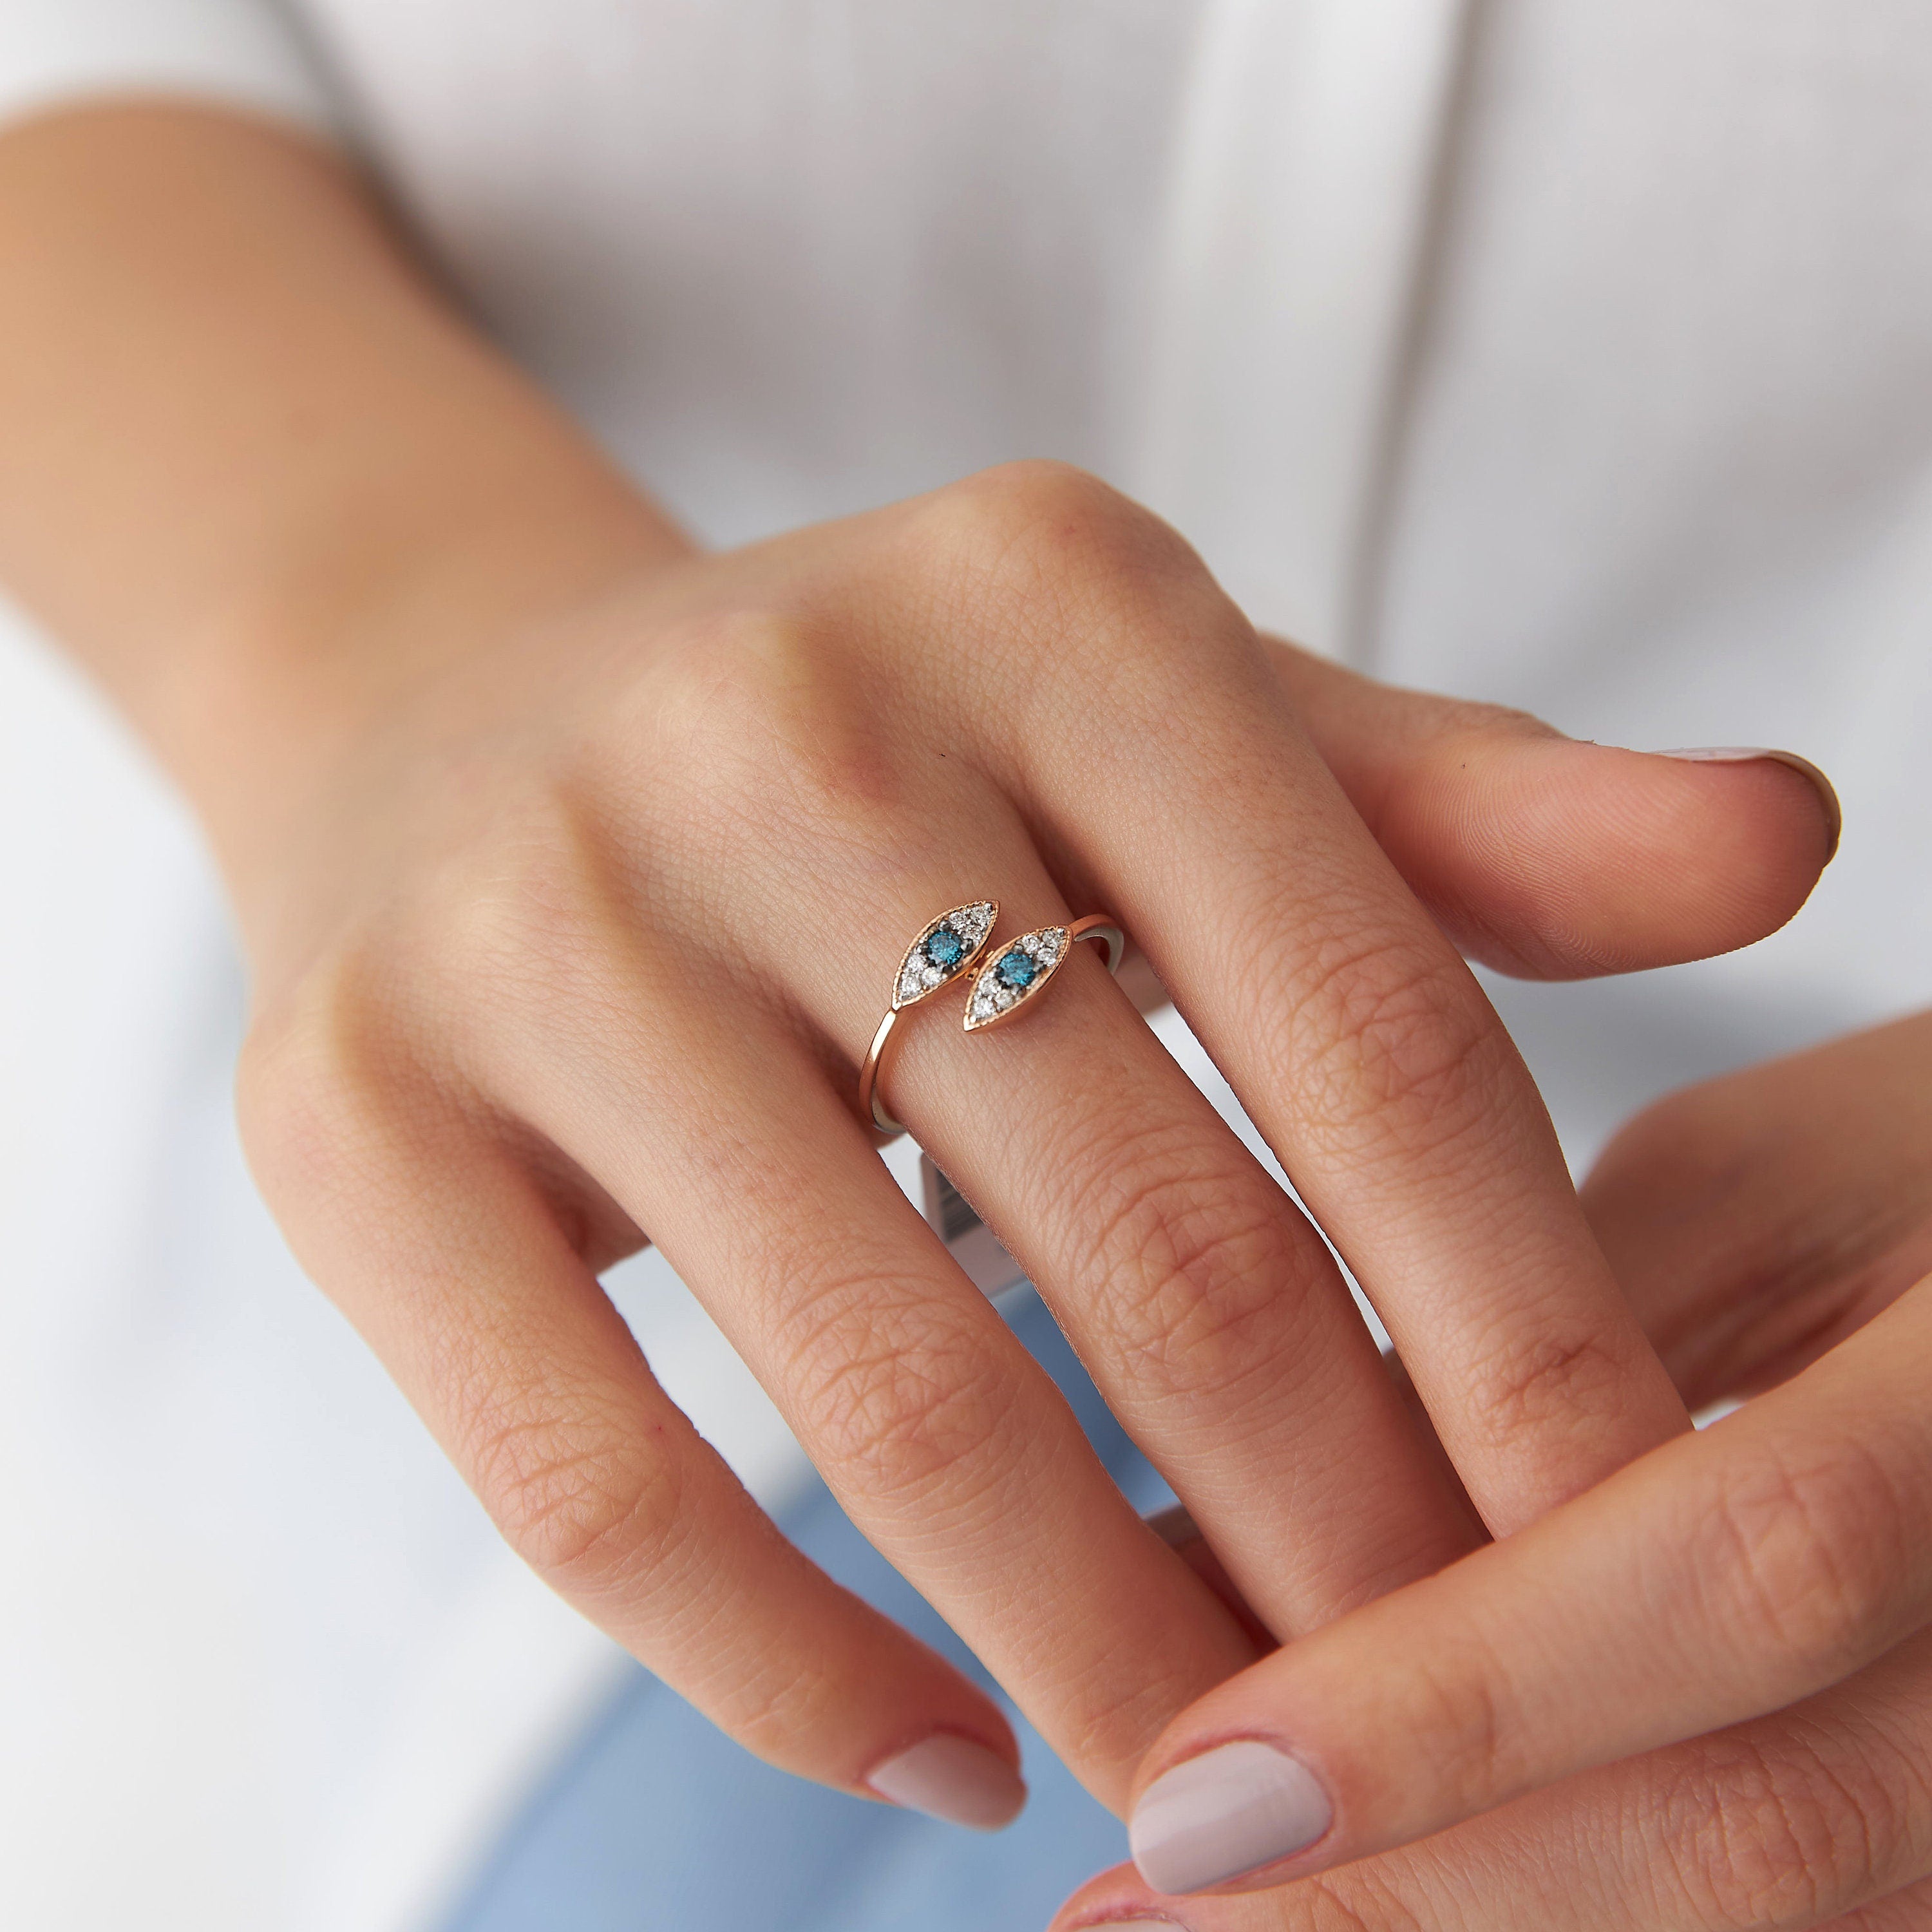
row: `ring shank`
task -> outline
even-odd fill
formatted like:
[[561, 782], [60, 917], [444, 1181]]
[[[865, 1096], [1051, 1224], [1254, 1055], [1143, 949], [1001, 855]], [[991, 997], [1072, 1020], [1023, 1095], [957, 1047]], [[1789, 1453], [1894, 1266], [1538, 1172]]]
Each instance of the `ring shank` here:
[[908, 1130], [885, 1112], [878, 1093], [886, 1047], [900, 1016], [900, 1009], [889, 1009], [875, 1033], [862, 1064], [860, 1080], [860, 1102], [862, 1111], [868, 1113], [876, 1128], [881, 1132], [896, 1136]]
[[1121, 928], [1104, 915], [1091, 914], [1070, 923], [1066, 930], [1070, 942], [1090, 939], [1106, 946], [1106, 963], [1110, 975], [1118, 975], [1125, 954], [1125, 935]]

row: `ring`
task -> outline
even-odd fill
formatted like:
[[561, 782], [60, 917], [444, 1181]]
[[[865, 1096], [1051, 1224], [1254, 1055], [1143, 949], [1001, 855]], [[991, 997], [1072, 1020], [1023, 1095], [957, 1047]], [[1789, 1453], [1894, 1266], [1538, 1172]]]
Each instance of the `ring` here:
[[1093, 914], [1064, 926], [1054, 926], [1023, 934], [1006, 944], [976, 971], [963, 1023], [967, 1033], [991, 1028], [1012, 1018], [1043, 989], [1078, 941], [1090, 939], [1106, 946], [1108, 972], [1118, 974], [1126, 944], [1122, 929], [1103, 915]]
[[897, 1134], [907, 1130], [885, 1112], [878, 1094], [888, 1046], [901, 1012], [968, 973], [991, 936], [998, 913], [998, 902], [989, 899], [954, 908], [928, 924], [908, 949], [895, 976], [889, 1009], [875, 1034], [861, 1069], [859, 1090], [860, 1108], [883, 1133]]

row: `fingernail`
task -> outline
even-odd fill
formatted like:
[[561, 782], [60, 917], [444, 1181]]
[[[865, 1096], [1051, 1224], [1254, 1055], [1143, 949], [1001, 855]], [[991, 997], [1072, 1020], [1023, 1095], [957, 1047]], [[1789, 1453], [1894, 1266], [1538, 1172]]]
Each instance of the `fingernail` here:
[[1332, 1821], [1332, 1807], [1318, 1780], [1299, 1760], [1262, 1741], [1242, 1740], [1217, 1747], [1180, 1765], [1154, 1781], [1135, 1807], [1128, 1827], [1132, 1859], [1146, 1882], [1164, 1894], [1188, 1893], [1220, 1883], [1302, 1850], [1322, 1836]]
[[988, 1748], [958, 1735], [938, 1732], [876, 1766], [863, 1781], [874, 1792], [895, 1804], [974, 1829], [993, 1831], [1009, 1824], [1024, 1806], [1028, 1787], [1016, 1771]]
[[1806, 776], [1817, 792], [1827, 820], [1828, 840], [1827, 863], [1836, 854], [1842, 830], [1842, 808], [1834, 785], [1820, 767], [1798, 754], [1774, 748], [1748, 747], [1682, 748], [1664, 751], [1654, 754], [1693, 762], [1744, 763], [1767, 760], [1782, 764]]

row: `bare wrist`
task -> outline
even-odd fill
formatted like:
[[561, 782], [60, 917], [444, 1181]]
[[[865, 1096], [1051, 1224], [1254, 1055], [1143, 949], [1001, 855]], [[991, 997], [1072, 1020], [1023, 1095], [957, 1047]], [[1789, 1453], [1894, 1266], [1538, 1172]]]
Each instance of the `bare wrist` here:
[[687, 544], [566, 416], [453, 311], [349, 164], [296, 134], [240, 116], [179, 104], [111, 103], [55, 112], [0, 136], [0, 575], [96, 675], [191, 796], [235, 878], [350, 740], [439, 665], [608, 577], [682, 554]]
[[172, 651], [152, 658], [142, 690], [122, 694], [136, 722], [202, 818], [225, 872], [238, 892], [286, 842], [289, 826], [344, 760], [446, 673], [485, 655], [507, 638], [687, 555], [692, 546], [640, 497], [615, 491], [598, 502], [578, 490], [560, 490], [554, 500], [424, 533], [412, 548], [345, 557], [320, 554], [282, 576], [250, 585], [216, 609]]

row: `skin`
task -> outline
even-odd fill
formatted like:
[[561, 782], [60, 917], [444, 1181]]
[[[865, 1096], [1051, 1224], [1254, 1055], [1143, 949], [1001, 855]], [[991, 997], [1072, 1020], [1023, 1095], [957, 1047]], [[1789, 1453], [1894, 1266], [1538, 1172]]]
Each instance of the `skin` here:
[[855, 1790], [880, 1761], [938, 1730], [1014, 1756], [1006, 1722], [981, 1694], [792, 1551], [662, 1394], [596, 1278], [649, 1234], [758, 1373], [856, 1522], [958, 1627], [1093, 1790], [1114, 1804], [1164, 1724], [1256, 1655], [1252, 1630], [1126, 1508], [1055, 1393], [889, 1180], [854, 1104], [855, 1071], [906, 944], [945, 907], [998, 896], [1003, 936], [1100, 907], [1118, 916], [1244, 1100], [1397, 1339], [1454, 1474], [1411, 1423], [1312, 1227], [1177, 1071], [1084, 946], [1022, 1024], [968, 1040], [954, 1010], [912, 1013], [887, 1096], [1036, 1280], [1118, 1412], [1174, 1484], [1268, 1633], [1304, 1632], [1528, 1522], [1687, 1430], [1686, 1412], [1592, 1239], [1528, 1078], [1457, 950], [1550, 976], [1642, 967], [1748, 943], [1790, 916], [1829, 854], [1818, 794], [1783, 765], [1700, 766], [1570, 742], [1518, 716], [1382, 689], [1258, 638], [1174, 533], [1089, 477], [1030, 464], [728, 555], [704, 554], [459, 316], [344, 165], [292, 135], [221, 113], [133, 104], [58, 113], [0, 136], [0, 574], [110, 691], [196, 805], [226, 875], [251, 965], [255, 1018], [239, 1080], [245, 1143], [294, 1252], [369, 1341], [521, 1556], [667, 1681], [774, 1763]]
[[1137, 1789], [1210, 1742], [1266, 1737], [1316, 1767], [1336, 1800], [1335, 1823], [1314, 1847], [1211, 1897], [1160, 1898], [1127, 1866], [1090, 1886], [1054, 1919], [1054, 1932], [1144, 1918], [1192, 1932], [1590, 1932], [1624, 1924], [1651, 1932], [1904, 1932], [1932, 1915], [1932, 1436], [1924, 1394], [1932, 1366], [1932, 1013], [1687, 1090], [1640, 1115], [1607, 1150], [1582, 1192], [1592, 1222], [1688, 1402], [1753, 1400], [1696, 1437], [1668, 1443], [1526, 1531], [1280, 1651], [1184, 1714], [1150, 1754]]

